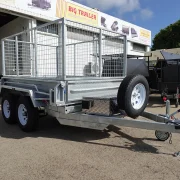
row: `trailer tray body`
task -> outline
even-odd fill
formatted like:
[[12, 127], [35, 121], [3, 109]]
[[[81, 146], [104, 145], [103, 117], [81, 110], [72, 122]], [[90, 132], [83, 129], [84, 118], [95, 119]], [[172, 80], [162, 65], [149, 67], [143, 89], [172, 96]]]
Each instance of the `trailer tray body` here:
[[83, 97], [93, 97], [94, 94], [101, 96], [99, 95], [107, 96], [110, 94], [115, 97], [118, 91], [119, 86], [121, 83], [122, 79], [123, 78], [111, 80], [113, 79], [106, 80], [108, 79], [96, 80], [88, 80], [74, 81], [70, 80], [64, 81], [60, 81], [55, 79], [53, 80], [47, 80], [26, 78], [10, 77], [3, 77], [1, 80], [1, 93], [13, 90], [15, 92], [17, 91], [22, 93], [26, 93], [26, 95], [30, 96], [34, 105], [34, 107], [38, 107], [40, 106], [44, 107], [48, 104], [44, 101], [46, 100], [47, 101], [49, 105], [56, 106], [64, 106], [79, 103], [83, 102], [82, 101]]

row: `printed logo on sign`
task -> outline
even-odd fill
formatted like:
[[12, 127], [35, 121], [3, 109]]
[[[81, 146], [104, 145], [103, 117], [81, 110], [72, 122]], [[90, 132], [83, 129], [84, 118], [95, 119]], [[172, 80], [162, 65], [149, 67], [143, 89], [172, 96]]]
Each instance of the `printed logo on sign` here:
[[89, 24], [94, 26], [98, 26], [98, 13], [95, 12], [84, 8], [70, 3], [67, 3], [67, 7], [65, 15], [66, 18], [77, 21], [83, 23]]
[[78, 22], [85, 23], [83, 24], [88, 24], [94, 26], [98, 26], [98, 13], [87, 8], [82, 7], [84, 6], [79, 6], [75, 4], [68, 2], [67, 2], [63, 0], [57, 0], [56, 11], [56, 16], [60, 18], [64, 17], [71, 20]]
[[97, 15], [94, 14], [89, 12], [86, 10], [85, 11], [80, 9], [75, 8], [77, 7], [72, 7], [70, 4], [68, 7], [68, 12], [76, 14], [74, 15], [77, 16], [86, 17], [92, 19], [97, 20]]

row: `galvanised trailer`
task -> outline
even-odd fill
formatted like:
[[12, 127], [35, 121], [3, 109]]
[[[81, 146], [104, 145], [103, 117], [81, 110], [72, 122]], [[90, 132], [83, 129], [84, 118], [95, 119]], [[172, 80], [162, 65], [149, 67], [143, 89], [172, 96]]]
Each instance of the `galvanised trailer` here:
[[[151, 130], [156, 130], [156, 137], [161, 140], [165, 140], [169, 138], [170, 132], [179, 133], [180, 121], [176, 119], [172, 120], [170, 115], [155, 115], [144, 111], [148, 102], [149, 94], [149, 87], [146, 78], [141, 75], [130, 75], [126, 76], [127, 62], [127, 39], [124, 35], [99, 28], [67, 20], [63, 18], [23, 32], [13, 35], [2, 40], [2, 62], [3, 76], [1, 80], [2, 108], [2, 114], [5, 121], [10, 124], [17, 122], [23, 131], [31, 131], [35, 129], [40, 116], [48, 114], [56, 118], [62, 125], [66, 125], [101, 130], [105, 129], [110, 125], [114, 125], [139, 128]], [[141, 115], [148, 117], [153, 121], [135, 119]], [[125, 116], [132, 117], [126, 119]]]

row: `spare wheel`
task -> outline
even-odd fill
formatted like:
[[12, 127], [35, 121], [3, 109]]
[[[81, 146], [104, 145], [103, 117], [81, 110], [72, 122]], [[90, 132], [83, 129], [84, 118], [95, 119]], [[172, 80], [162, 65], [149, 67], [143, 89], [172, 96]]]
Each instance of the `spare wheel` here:
[[117, 96], [117, 100], [119, 108], [123, 110], [125, 110], [126, 114], [130, 117], [135, 118], [141, 115], [145, 109], [147, 105], [149, 97], [149, 86], [147, 81], [145, 77], [141, 75], [130, 75], [125, 78], [124, 79], [120, 85]]

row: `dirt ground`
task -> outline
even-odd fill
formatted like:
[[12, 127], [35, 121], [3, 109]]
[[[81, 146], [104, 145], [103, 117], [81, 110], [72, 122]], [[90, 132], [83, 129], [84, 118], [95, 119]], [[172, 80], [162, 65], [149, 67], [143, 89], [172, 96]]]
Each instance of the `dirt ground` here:
[[[21, 131], [17, 125], [9, 125], [5, 124], [0, 114], [0, 179], [5, 180], [36, 180], [45, 179], [49, 180], [53, 179], [68, 180], [121, 180], [141, 180], [139, 179], [148, 180], [176, 180], [180, 179], [180, 158], [174, 157], [173, 155], [176, 151], [180, 151], [180, 137], [177, 133], [173, 135], [173, 144], [169, 144], [169, 141], [163, 142], [157, 141], [154, 135], [154, 131], [149, 131], [137, 129], [116, 127], [112, 126], [108, 129], [104, 131], [89, 130], [78, 128], [62, 126], [54, 119], [48, 117], [41, 119], [38, 131], [31, 133], [25, 133]], [[165, 113], [165, 108], [159, 99], [159, 97], [154, 96], [150, 98], [150, 101], [147, 110], [157, 113]], [[176, 110], [175, 109], [173, 104], [172, 111]]]

